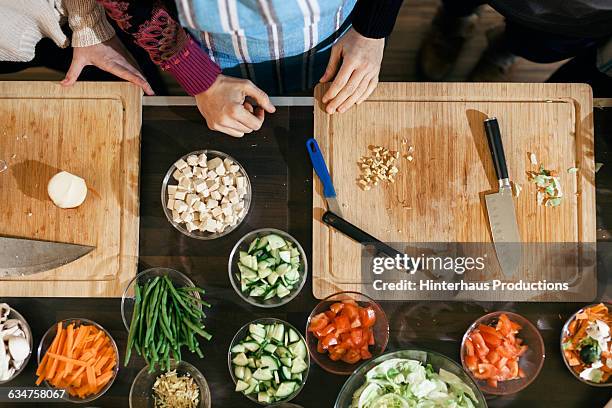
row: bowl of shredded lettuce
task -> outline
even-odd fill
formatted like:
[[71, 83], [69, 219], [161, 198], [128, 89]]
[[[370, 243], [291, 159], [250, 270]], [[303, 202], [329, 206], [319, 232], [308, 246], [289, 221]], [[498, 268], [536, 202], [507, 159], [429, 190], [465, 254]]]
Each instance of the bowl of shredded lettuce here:
[[443, 355], [436, 352], [412, 349], [387, 353], [363, 364], [348, 378], [341, 390], [334, 407], [341, 408], [486, 408], [487, 404], [483, 395], [473, 381], [458, 363]]

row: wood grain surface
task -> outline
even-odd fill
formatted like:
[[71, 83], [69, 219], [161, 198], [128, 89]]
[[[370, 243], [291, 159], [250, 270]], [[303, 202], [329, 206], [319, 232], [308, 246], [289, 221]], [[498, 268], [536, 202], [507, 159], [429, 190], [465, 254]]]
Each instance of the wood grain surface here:
[[[0, 225], [0, 235], [12, 236], [95, 246], [94, 250], [80, 259], [52, 270], [26, 276], [4, 278], [0, 284], [0, 296], [120, 296], [126, 283], [136, 272], [138, 237], [138, 184], [140, 145], [141, 97], [137, 87], [124, 83], [80, 83], [67, 89], [54, 82], [1, 82], [0, 87], [0, 154], [8, 166], [8, 170], [0, 174], [0, 211], [3, 221]], [[52, 176], [62, 170], [68, 171], [85, 179], [88, 187], [87, 199], [76, 209], [60, 209], [53, 204], [47, 193], [47, 183]]]
[[[366, 102], [342, 115], [328, 115], [315, 103], [315, 135], [325, 156], [345, 218], [384, 242], [401, 243], [441, 243], [454, 242], [491, 243], [491, 238], [483, 195], [497, 190], [498, 185], [482, 121], [488, 117], [498, 117], [511, 179], [522, 187], [522, 192], [515, 200], [519, 230], [524, 243], [595, 243], [595, 200], [592, 103], [589, 86], [576, 84], [448, 84], [382, 83]], [[320, 183], [316, 177], [313, 198], [313, 269], [315, 297], [321, 298], [340, 290], [361, 290], [363, 279], [361, 269], [362, 246], [321, 223], [321, 214], [325, 206]], [[383, 183], [364, 192], [356, 182], [360, 173], [357, 161], [362, 156], [370, 154], [369, 145], [379, 145], [401, 153], [395, 184]], [[565, 198], [557, 208], [543, 207], [537, 203], [535, 187], [528, 182], [526, 171], [538, 169], [530, 162], [529, 153], [534, 153], [539, 163], [558, 171]], [[566, 279], [537, 245], [524, 249], [524, 261], [515, 279], [556, 281]], [[595, 294], [595, 279], [580, 279], [564, 297], [541, 295], [540, 300], [588, 300]], [[495, 261], [484, 272], [465, 274], [464, 280], [480, 281], [504, 277]], [[514, 293], [486, 291], [480, 294], [483, 300], [505, 300]], [[401, 293], [401, 299], [428, 299], [426, 291]], [[594, 277], [593, 264], [571, 274]], [[518, 295], [521, 300], [535, 300], [531, 291]], [[318, 87], [314, 99], [320, 100], [324, 87]], [[413, 147], [412, 162], [404, 157]], [[578, 173], [568, 173], [567, 169], [576, 166]], [[448, 292], [455, 300], [463, 297]], [[490, 257], [496, 256], [490, 247]]]
[[[212, 393], [213, 408], [256, 408], [260, 406], [235, 391], [227, 365], [227, 351], [233, 336], [243, 324], [261, 317], [275, 317], [287, 321], [304, 332], [309, 314], [319, 301], [312, 296], [312, 277], [310, 273], [300, 294], [285, 306], [266, 310], [245, 303], [232, 288], [228, 279], [227, 260], [233, 246], [244, 234], [256, 228], [272, 227], [286, 230], [302, 244], [310, 265], [312, 260], [312, 170], [304, 144], [313, 133], [312, 107], [277, 107], [277, 113], [268, 116], [261, 130], [243, 138], [232, 138], [207, 130], [196, 106], [148, 107], [143, 108], [139, 270], [164, 265], [184, 272], [198, 285], [206, 289], [206, 300], [212, 304], [205, 322], [214, 338], [203, 345], [204, 359], [186, 351], [182, 356], [198, 368], [206, 378]], [[541, 373], [530, 386], [517, 394], [487, 398], [488, 408], [603, 408], [610, 398], [610, 388], [591, 387], [576, 380], [564, 365], [560, 352], [559, 335], [564, 322], [585, 303], [559, 303], [406, 301], [380, 302], [390, 322], [389, 351], [417, 348], [432, 350], [459, 361], [459, 345], [466, 330], [473, 321], [491, 310], [506, 310], [518, 313], [537, 325], [545, 341], [546, 357]], [[165, 172], [177, 157], [203, 147], [230, 153], [245, 167], [253, 183], [253, 205], [245, 222], [235, 231], [215, 241], [202, 241], [188, 238], [177, 231], [167, 221], [160, 203], [160, 188]], [[46, 330], [60, 319], [82, 317], [96, 321], [108, 330], [118, 345], [122, 360], [128, 335], [120, 318], [120, 299], [3, 297], [0, 302], [7, 302], [24, 316], [32, 327], [35, 349]], [[597, 174], [598, 260], [598, 299], [610, 300], [612, 295], [612, 168], [612, 109], [600, 109], [595, 112], [597, 161], [605, 163]], [[347, 377], [327, 373], [313, 362], [304, 388], [292, 402], [303, 408], [332, 408]], [[134, 355], [128, 367], [121, 365], [117, 379], [104, 396], [84, 406], [106, 408], [127, 408], [130, 389], [136, 375], [144, 366], [143, 360]], [[35, 351], [24, 371], [13, 381], [0, 387], [0, 391], [20, 387], [32, 387], [35, 379], [36, 357]], [[0, 402], [1, 408], [76, 407], [70, 403], [51, 403], [29, 400]]]

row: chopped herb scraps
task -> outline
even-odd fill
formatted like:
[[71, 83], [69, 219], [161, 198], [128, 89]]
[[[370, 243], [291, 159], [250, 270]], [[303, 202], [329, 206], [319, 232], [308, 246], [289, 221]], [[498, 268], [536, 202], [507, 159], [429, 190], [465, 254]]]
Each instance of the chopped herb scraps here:
[[539, 205], [555, 207], [561, 204], [563, 195], [559, 178], [556, 171], [546, 169], [541, 164], [538, 171], [527, 171], [528, 180], [537, 186], [537, 201]]
[[577, 173], [578, 172], [578, 168], [576, 167], [571, 167], [567, 169], [567, 172], [571, 174]]

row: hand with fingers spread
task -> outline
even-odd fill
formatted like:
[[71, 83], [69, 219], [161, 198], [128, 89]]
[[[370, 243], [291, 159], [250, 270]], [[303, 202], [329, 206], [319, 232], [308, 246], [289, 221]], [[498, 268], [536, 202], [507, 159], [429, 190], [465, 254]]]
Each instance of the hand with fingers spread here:
[[[248, 80], [219, 75], [211, 87], [205, 91], [195, 96], [197, 105], [207, 124], [210, 129], [222, 132], [235, 137], [241, 137], [245, 134], [261, 129], [266, 112], [274, 114], [275, 108], [270, 101], [268, 95]], [[252, 102], [257, 103], [255, 108]]]
[[140, 71], [138, 70], [137, 65], [129, 53], [123, 46], [118, 38], [115, 36], [110, 39], [102, 43], [90, 46], [74, 48], [71, 65], [64, 80], [59, 83], [65, 86], [73, 85], [77, 80], [82, 70], [85, 66], [92, 65], [97, 67], [118, 77], [135, 84], [142, 88], [147, 95], [153, 95], [154, 93], [151, 87]]
[[320, 82], [328, 82], [333, 79], [332, 84], [324, 95], [322, 101], [326, 106], [326, 113], [331, 114], [338, 112], [343, 113], [355, 104], [360, 104], [373, 92], [377, 85], [384, 49], [384, 38], [377, 39], [364, 37], [352, 28], [337, 41], [332, 48], [327, 68]]

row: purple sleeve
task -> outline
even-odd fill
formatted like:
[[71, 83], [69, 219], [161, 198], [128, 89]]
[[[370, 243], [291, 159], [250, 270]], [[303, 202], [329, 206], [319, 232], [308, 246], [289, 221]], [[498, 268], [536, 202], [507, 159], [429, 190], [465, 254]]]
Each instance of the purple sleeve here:
[[170, 58], [161, 63], [161, 68], [170, 73], [185, 90], [189, 95], [196, 95], [207, 90], [214, 82], [221, 71], [218, 65], [213, 62], [209, 57], [190, 36], [183, 48]]

